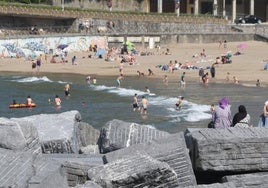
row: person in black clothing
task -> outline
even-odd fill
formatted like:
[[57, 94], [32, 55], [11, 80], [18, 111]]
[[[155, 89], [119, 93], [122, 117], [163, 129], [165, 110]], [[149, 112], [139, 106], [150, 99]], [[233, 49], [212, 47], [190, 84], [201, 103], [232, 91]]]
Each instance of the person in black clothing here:
[[211, 68], [210, 69], [211, 77], [214, 78], [215, 76], [215, 64], [212, 64]]

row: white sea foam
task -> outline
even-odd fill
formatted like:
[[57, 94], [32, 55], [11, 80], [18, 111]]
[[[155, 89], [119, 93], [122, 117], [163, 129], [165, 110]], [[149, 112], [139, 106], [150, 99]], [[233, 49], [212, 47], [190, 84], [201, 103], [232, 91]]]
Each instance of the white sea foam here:
[[176, 106], [175, 105], [179, 98], [175, 97], [159, 96], [155, 94], [154, 93], [150, 95], [144, 91], [133, 89], [122, 88], [105, 86], [106, 85], [97, 85], [99, 86], [90, 87], [94, 89], [92, 90], [102, 91], [115, 94], [121, 96], [127, 97], [131, 97], [136, 93], [137, 93], [139, 98], [144, 95], [147, 99], [148, 97], [149, 105], [149, 109], [154, 108], [159, 108], [163, 111], [164, 108], [164, 111], [162, 115], [166, 117], [169, 117], [171, 122], [182, 122], [180, 121], [197, 122], [203, 120], [210, 119], [211, 115], [209, 111], [210, 106], [208, 105], [198, 104], [190, 102], [186, 100], [184, 100], [182, 107], [180, 110], [176, 110]]
[[20, 78], [12, 81], [14, 81], [23, 83], [36, 82], [54, 82], [52, 81], [48, 78], [45, 76], [41, 77], [32, 77]]

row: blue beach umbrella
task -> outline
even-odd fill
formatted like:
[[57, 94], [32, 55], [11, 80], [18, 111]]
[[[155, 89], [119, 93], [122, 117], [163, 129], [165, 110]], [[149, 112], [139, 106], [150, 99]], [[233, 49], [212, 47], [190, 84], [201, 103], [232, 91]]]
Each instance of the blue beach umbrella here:
[[104, 49], [98, 49], [95, 55], [97, 56], [102, 55], [108, 52]]

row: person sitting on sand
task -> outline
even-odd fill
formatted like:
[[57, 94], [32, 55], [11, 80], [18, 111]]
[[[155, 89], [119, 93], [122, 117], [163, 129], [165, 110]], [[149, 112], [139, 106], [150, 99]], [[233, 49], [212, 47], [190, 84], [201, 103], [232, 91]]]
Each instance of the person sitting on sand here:
[[144, 76], [144, 73], [139, 71], [139, 69], [137, 72], [139, 77]]
[[257, 79], [256, 84], [257, 87], [260, 87], [260, 81], [261, 80]]
[[230, 73], [228, 72], [227, 71], [225, 80], [228, 82], [230, 81]]
[[50, 63], [57, 63], [57, 62], [54, 55], [53, 55], [50, 61]]
[[239, 84], [239, 81], [237, 77], [235, 76], [233, 76], [233, 80], [235, 84]]
[[170, 49], [168, 47], [164, 53], [166, 55], [171, 55]]

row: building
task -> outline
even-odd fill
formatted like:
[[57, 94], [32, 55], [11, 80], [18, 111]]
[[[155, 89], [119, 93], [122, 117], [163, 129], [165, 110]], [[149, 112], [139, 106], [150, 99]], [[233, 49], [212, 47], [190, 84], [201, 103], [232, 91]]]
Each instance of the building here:
[[262, 18], [266, 21], [268, 20], [268, 1], [266, 0], [150, 0], [150, 12], [166, 13], [171, 12], [175, 12], [175, 1], [179, 1], [180, 5], [180, 13], [185, 14], [192, 14], [196, 15], [201, 14], [211, 14], [215, 16], [222, 16], [229, 20], [233, 22], [238, 17], [250, 14], [258, 16]]
[[[68, 0], [52, 0], [52, 4], [57, 6], [68, 7], [75, 7], [85, 9], [98, 9], [116, 11], [120, 10], [129, 11], [151, 12], [166, 13], [171, 13], [178, 12], [182, 14], [192, 14], [196, 15], [203, 14], [210, 14], [216, 16], [222, 16], [231, 21], [232, 23], [238, 17], [250, 14], [258, 16], [262, 18], [266, 21], [268, 21], [268, 0], [101, 0], [103, 1], [91, 0], [87, 1], [81, 0], [76, 0], [72, 1]], [[112, 6], [110, 9], [107, 2], [112, 2]], [[176, 5], [179, 1], [179, 9], [176, 9]]]

